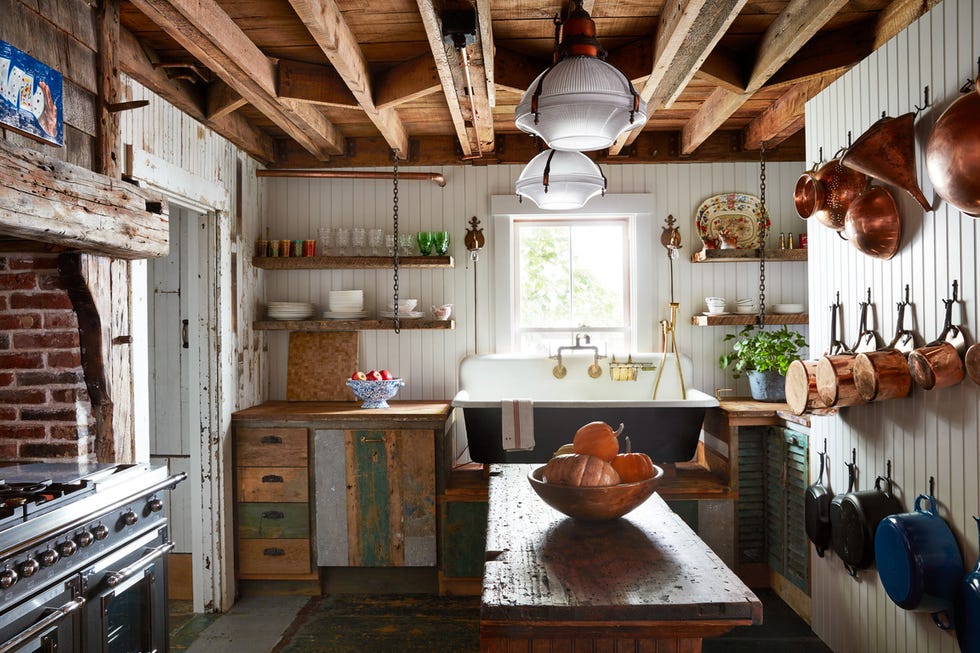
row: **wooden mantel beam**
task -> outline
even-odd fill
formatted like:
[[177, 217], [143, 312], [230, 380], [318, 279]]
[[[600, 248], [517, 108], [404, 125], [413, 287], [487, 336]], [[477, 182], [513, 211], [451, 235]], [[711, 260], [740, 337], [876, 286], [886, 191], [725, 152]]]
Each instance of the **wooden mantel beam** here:
[[691, 154], [715, 131], [747, 101], [846, 4], [848, 0], [792, 0], [766, 31], [761, 41], [755, 63], [743, 93], [733, 93], [723, 88], [716, 89], [706, 100], [682, 131], [682, 153]]
[[76, 250], [126, 259], [166, 256], [169, 250], [169, 221], [167, 204], [163, 197], [117, 179], [113, 179], [0, 139], [0, 233], [27, 239], [64, 246]]
[[249, 39], [215, 0], [130, 0], [136, 7], [251, 104], [319, 160], [328, 160], [331, 154], [341, 154], [344, 150], [343, 134], [318, 111], [305, 103], [279, 98], [276, 91], [276, 73], [274, 63]]
[[408, 135], [395, 109], [380, 109], [375, 105], [372, 93], [370, 73], [365, 56], [339, 8], [334, 0], [289, 0], [292, 6], [334, 68], [343, 80], [365, 113], [381, 134], [391, 149], [399, 152], [402, 158], [407, 157], [408, 147]]

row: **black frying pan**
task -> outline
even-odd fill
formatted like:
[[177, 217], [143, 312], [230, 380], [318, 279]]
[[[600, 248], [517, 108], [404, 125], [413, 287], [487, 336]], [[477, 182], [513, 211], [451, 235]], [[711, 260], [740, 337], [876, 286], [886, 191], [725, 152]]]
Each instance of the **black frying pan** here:
[[830, 490], [823, 482], [826, 454], [826, 438], [824, 444], [824, 451], [820, 452], [820, 466], [817, 481], [806, 488], [805, 497], [805, 523], [807, 536], [814, 545], [818, 556], [823, 557], [825, 551], [831, 543], [830, 507], [833, 496]]

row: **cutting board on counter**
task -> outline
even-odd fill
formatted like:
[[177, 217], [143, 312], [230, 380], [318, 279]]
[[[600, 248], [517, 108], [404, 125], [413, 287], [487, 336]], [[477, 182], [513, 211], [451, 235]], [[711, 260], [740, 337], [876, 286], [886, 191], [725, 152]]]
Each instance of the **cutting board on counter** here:
[[289, 336], [287, 370], [287, 401], [353, 401], [357, 399], [345, 382], [358, 365], [358, 332], [291, 332]]

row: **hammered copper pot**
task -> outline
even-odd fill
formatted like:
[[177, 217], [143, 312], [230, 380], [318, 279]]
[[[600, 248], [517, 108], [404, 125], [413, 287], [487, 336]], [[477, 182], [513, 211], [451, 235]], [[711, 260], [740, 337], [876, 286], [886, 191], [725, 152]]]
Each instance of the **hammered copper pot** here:
[[802, 173], [796, 183], [794, 191], [794, 204], [799, 216], [807, 220], [816, 212], [818, 208], [823, 206], [825, 199], [823, 185], [816, 176], [816, 168]]
[[980, 114], [980, 77], [971, 91], [958, 99], [943, 112], [929, 138], [926, 153], [927, 172], [937, 193], [945, 200], [958, 209], [974, 217], [980, 216], [980, 125], [977, 118]]
[[[810, 217], [815, 217], [821, 224], [839, 232], [844, 228], [845, 215], [852, 202], [864, 191], [868, 183], [868, 177], [864, 173], [842, 166], [839, 159], [833, 159], [821, 167], [817, 172], [812, 174], [812, 188], [804, 194], [804, 204], [812, 203], [807, 198], [812, 197], [813, 211]], [[808, 187], [804, 182], [804, 190]]]
[[897, 206], [891, 194], [885, 187], [874, 186], [869, 188], [852, 202], [845, 215], [844, 230], [846, 236], [853, 246], [866, 255], [886, 260], [892, 258], [900, 249], [902, 232], [901, 221]]
[[847, 150], [840, 159], [842, 165], [898, 187], [908, 192], [922, 207], [925, 211], [932, 211], [931, 206], [918, 185], [915, 158], [914, 113], [907, 113], [895, 118], [887, 117], [882, 118], [869, 127]]

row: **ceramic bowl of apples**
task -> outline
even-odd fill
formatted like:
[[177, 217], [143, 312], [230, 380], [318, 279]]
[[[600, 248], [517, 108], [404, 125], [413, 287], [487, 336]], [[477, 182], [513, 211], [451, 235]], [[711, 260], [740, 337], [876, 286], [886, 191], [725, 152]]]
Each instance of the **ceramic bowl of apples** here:
[[363, 402], [362, 408], [368, 409], [389, 408], [387, 400], [393, 398], [398, 392], [400, 387], [405, 385], [403, 379], [397, 378], [388, 369], [366, 371], [356, 370], [346, 384], [351, 388], [357, 398]]

